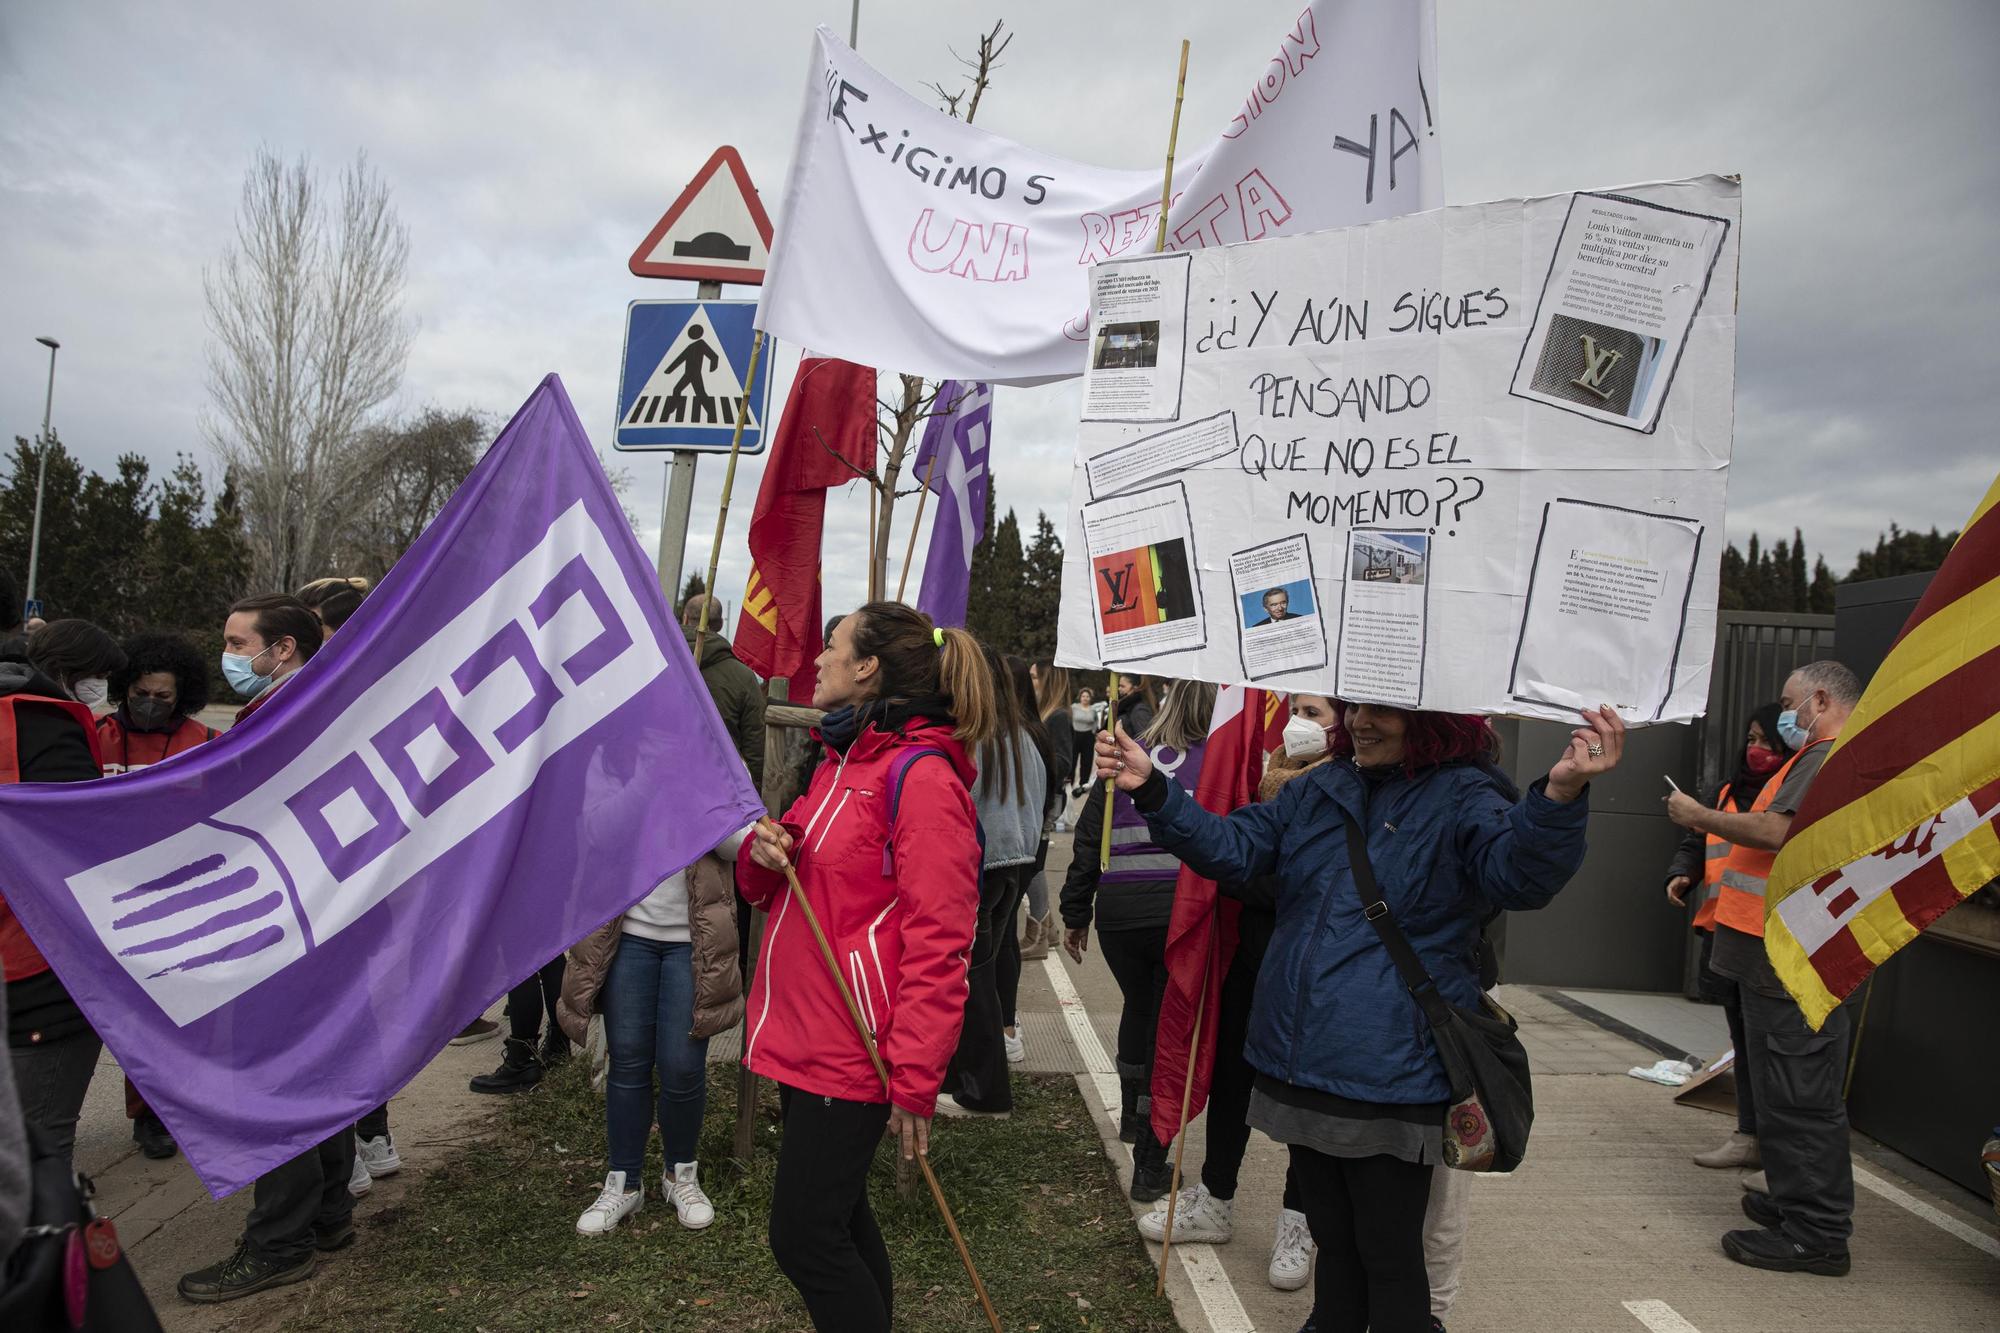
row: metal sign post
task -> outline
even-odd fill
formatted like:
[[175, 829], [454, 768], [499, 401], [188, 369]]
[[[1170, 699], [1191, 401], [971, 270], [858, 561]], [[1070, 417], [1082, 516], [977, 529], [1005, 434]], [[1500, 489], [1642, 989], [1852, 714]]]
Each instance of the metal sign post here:
[[[662, 513], [658, 565], [661, 587], [669, 606], [678, 611], [678, 601], [683, 575], [685, 544], [688, 531], [699, 454], [693, 451], [675, 450], [667, 463]], [[700, 281], [696, 298], [704, 300], [721, 299], [721, 282]]]

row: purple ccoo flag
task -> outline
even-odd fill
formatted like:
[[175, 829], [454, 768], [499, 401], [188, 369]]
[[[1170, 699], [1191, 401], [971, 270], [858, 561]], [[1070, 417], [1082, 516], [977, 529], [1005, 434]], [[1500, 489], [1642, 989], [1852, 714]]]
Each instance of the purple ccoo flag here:
[[[989, 476], [988, 463], [992, 391], [989, 384], [946, 380], [939, 386], [933, 416], [929, 419], [914, 467], [919, 477], [930, 477], [929, 488], [939, 496], [917, 607], [941, 626], [962, 627], [966, 622], [971, 558], [975, 547], [984, 539]], [[930, 461], [940, 448], [946, 450], [932, 471]]]
[[36, 945], [218, 1198], [347, 1126], [397, 1091], [493, 999], [764, 811], [559, 381], [548, 376], [432, 524], [335, 637], [238, 728], [168, 762], [99, 782], [0, 788], [0, 884]]

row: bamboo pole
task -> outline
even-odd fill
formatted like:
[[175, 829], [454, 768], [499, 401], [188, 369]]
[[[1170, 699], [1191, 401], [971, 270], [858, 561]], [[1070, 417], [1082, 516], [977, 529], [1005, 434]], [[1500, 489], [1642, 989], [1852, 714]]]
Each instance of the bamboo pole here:
[[881, 579], [886, 576], [877, 570], [876, 561], [878, 547], [877, 514], [878, 488], [871, 480], [868, 496], [869, 510], [868, 592], [870, 601], [880, 600], [882, 594]]
[[935, 450], [927, 466], [922, 489], [919, 494], [919, 502], [908, 539], [896, 596], [898, 602], [903, 602], [913, 556], [914, 549], [939, 456], [943, 451], [942, 441], [939, 449]]
[[[1182, 40], [1175, 98], [1164, 175], [1155, 253], [1163, 252], [1165, 246], [1180, 115], [1183, 102], [1190, 45], [1187, 39]], [[1111, 844], [1115, 778], [1105, 780], [1105, 801], [1100, 846], [1100, 873], [1108, 872]], [[1107, 715], [1107, 728], [1116, 739], [1117, 675], [1115, 670], [1108, 674], [1109, 704]]]
[[[890, 1077], [853, 994], [844, 978], [815, 912], [803, 891], [794, 868], [788, 862], [784, 869], [791, 901], [798, 905], [814, 937], [830, 975], [833, 979], [886, 1093], [890, 1086]], [[1002, 1333], [999, 1320], [926, 1154], [920, 1153], [916, 1159], [990, 1325], [995, 1333]]]
[[[764, 331], [756, 331], [747, 373], [744, 379], [745, 406], [737, 413], [721, 496], [719, 512], [704, 587], [704, 595], [693, 657], [698, 667], [709, 620], [727, 517], [729, 510], [745, 422], [747, 418], [749, 397], [754, 384], [765, 341]], [[767, 421], [763, 428], [770, 429]]]
[[1205, 962], [1200, 996], [1195, 1012], [1188, 1058], [1185, 1066], [1172, 1173], [1160, 1265], [1156, 1281], [1156, 1296], [1162, 1295], [1170, 1256], [1178, 1193], [1181, 1186], [1184, 1153], [1196, 1059], [1211, 976], [1216, 962], [1215, 953], [1219, 924], [1213, 905], [1210, 913], [1209, 954]]

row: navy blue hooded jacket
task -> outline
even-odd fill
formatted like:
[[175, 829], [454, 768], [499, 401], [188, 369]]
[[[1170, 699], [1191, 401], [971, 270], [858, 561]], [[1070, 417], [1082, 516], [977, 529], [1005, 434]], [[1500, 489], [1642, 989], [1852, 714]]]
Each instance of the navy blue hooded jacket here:
[[1257, 1070], [1282, 1081], [1360, 1101], [1404, 1105], [1446, 1101], [1449, 1084], [1421, 1010], [1408, 994], [1364, 909], [1350, 867], [1342, 807], [1368, 829], [1368, 850], [1384, 899], [1445, 998], [1461, 1008], [1479, 1007], [1478, 938], [1481, 923], [1497, 911], [1541, 908], [1569, 881], [1584, 857], [1587, 792], [1567, 804], [1551, 801], [1540, 782], [1516, 803], [1496, 777], [1471, 764], [1452, 764], [1369, 785], [1348, 761], [1335, 761], [1288, 783], [1273, 800], [1216, 817], [1163, 775], [1134, 794], [1159, 843], [1207, 878], [1238, 881], [1273, 874], [1279, 882], [1275, 932], [1259, 973], [1244, 1055]]

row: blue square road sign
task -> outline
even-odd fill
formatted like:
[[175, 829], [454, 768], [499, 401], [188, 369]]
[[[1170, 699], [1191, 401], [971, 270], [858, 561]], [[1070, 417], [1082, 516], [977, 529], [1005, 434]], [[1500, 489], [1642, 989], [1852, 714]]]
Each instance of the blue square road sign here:
[[620, 451], [678, 450], [728, 452], [739, 417], [743, 417], [742, 453], [760, 454], [765, 446], [774, 344], [767, 339], [752, 382], [746, 385], [754, 339], [755, 301], [696, 300], [632, 302], [629, 307], [613, 446]]

